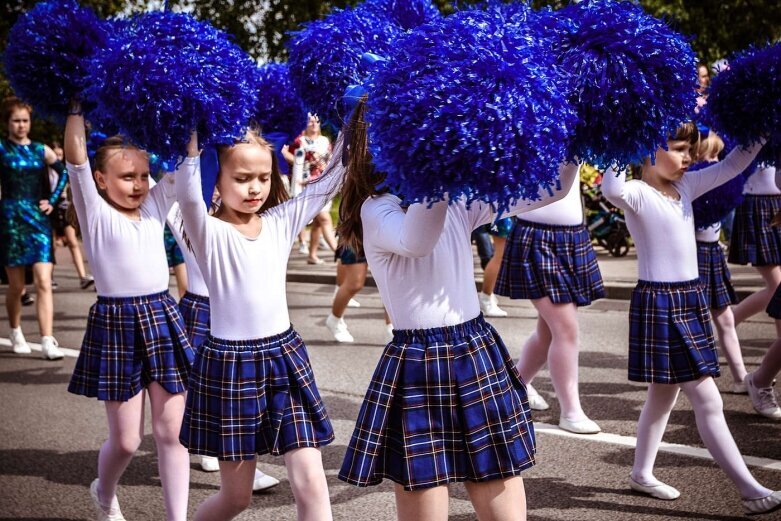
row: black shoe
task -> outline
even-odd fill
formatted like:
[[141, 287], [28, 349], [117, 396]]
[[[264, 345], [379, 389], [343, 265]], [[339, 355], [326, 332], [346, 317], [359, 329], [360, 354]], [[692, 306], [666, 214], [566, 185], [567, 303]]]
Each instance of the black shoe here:
[[94, 285], [94, 278], [90, 275], [86, 275], [86, 276], [80, 279], [80, 285], [81, 289], [87, 289], [93, 285]]
[[21, 297], [21, 302], [23, 306], [29, 306], [35, 303], [35, 298], [31, 295], [27, 293], [24, 293]]
[[58, 289], [59, 285], [54, 279], [52, 279], [51, 283], [51, 287], [53, 291], [54, 290]]

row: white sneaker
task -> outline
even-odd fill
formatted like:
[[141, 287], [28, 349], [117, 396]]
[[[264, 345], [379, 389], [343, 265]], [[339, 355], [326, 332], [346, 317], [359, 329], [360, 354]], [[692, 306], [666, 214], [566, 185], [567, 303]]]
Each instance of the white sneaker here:
[[527, 396], [529, 401], [529, 405], [532, 410], [536, 410], [541, 411], [546, 410], [550, 408], [550, 406], [544, 398], [536, 391], [531, 384], [526, 384]]
[[485, 317], [507, 317], [509, 314], [498, 306], [498, 300], [494, 294], [488, 295], [480, 291], [479, 295], [480, 307]]
[[[350, 298], [347, 307], [354, 308], [360, 308], [361, 306], [360, 302], [359, 302], [353, 298]], [[339, 289], [339, 286], [336, 286], [334, 292], [334, 296], [336, 295]]]
[[64, 353], [58, 346], [58, 344], [55, 338], [51, 336], [43, 336], [41, 340], [42, 353], [42, 357], [47, 360], [58, 360], [64, 358]]
[[264, 474], [263, 472], [256, 468], [255, 473], [253, 484], [253, 492], [265, 490], [276, 486], [280, 483], [279, 480], [271, 476]]
[[219, 471], [219, 462], [218, 458], [214, 457], [206, 456], [201, 456], [200, 460], [200, 464], [201, 468], [204, 472], [214, 472]]
[[392, 342], [394, 336], [393, 331], [393, 325], [391, 324], [386, 324], [386, 329], [383, 341], [386, 344]]
[[298, 250], [300, 254], [307, 255], [309, 254], [309, 249], [307, 244], [305, 243], [307, 242], [301, 242], [301, 243]]
[[120, 509], [116, 495], [113, 497], [110, 505], [106, 506], [102, 505], [99, 499], [97, 491], [98, 483], [98, 479], [95, 479], [90, 486], [90, 494], [92, 498], [94, 506], [97, 512], [97, 521], [126, 521]]
[[329, 315], [326, 320], [326, 325], [333, 335], [336, 341], [342, 343], [350, 343], [354, 342], [354, 338], [350, 333], [343, 318], [338, 318], [329, 313]]
[[572, 421], [562, 416], [560, 417], [559, 426], [562, 430], [577, 434], [596, 434], [601, 432], [601, 428], [593, 421], [587, 417], [583, 419], [575, 421]]
[[10, 332], [10, 340], [12, 344], [13, 352], [17, 354], [31, 354], [31, 349], [26, 340], [20, 327], [16, 328], [12, 328]]
[[766, 417], [776, 420], [781, 420], [781, 408], [778, 403], [775, 395], [773, 387], [759, 388], [754, 385], [752, 377], [754, 374], [750, 373], [745, 376], [744, 382], [750, 399], [755, 410], [760, 414]]

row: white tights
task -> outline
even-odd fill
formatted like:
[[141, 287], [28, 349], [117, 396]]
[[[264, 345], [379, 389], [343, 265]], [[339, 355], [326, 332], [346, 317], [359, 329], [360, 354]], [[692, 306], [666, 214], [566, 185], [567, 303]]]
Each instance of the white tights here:
[[101, 448], [98, 457], [99, 498], [102, 504], [109, 505], [116, 492], [118, 482], [142, 440], [144, 427], [144, 397], [149, 392], [152, 414], [153, 435], [155, 439], [158, 456], [158, 468], [161, 480], [167, 521], [186, 521], [188, 501], [190, 461], [188, 451], [180, 444], [178, 436], [183, 417], [185, 402], [185, 393], [171, 394], [153, 381], [146, 391], [142, 391], [125, 402], [113, 401], [105, 402], [109, 428], [109, 436]]
[[679, 384], [649, 384], [648, 395], [638, 423], [637, 440], [634, 463], [631, 476], [634, 480], [644, 485], [655, 485], [661, 483], [653, 476], [653, 469], [657, 453], [671, 412], [674, 406], [680, 389], [685, 393], [694, 410], [697, 427], [702, 440], [716, 462], [736, 486], [743, 499], [754, 499], [768, 496], [772, 491], [761, 485], [756, 481], [748, 469], [725, 421], [721, 397], [712, 377], [703, 377], [698, 380]]

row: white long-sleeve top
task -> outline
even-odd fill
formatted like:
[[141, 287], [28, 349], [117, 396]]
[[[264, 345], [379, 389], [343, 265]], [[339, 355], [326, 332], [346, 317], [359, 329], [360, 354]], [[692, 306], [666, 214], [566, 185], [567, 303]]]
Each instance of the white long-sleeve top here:
[[167, 222], [172, 233], [182, 253], [186, 268], [187, 284], [187, 291], [198, 296], [209, 297], [208, 289], [195, 259], [194, 253], [189, 248], [184, 240], [182, 232], [182, 218], [178, 203], [175, 202], [168, 214]]
[[[477, 226], [495, 221], [496, 215], [490, 205], [474, 202], [468, 210], [464, 202], [437, 202], [427, 209], [427, 204], [413, 204], [405, 212], [396, 196], [386, 194], [368, 199], [362, 205], [363, 244], [368, 263], [378, 287], [384, 305], [395, 327], [401, 329], [419, 329], [456, 325], [477, 317], [480, 311], [475, 283], [470, 235]], [[519, 201], [504, 217], [534, 210], [564, 197], [577, 175], [577, 165], [565, 165], [560, 169], [562, 187], [551, 194], [542, 189], [539, 201]]]
[[577, 178], [569, 190], [563, 198], [557, 201], [540, 208], [524, 213], [523, 220], [543, 224], [572, 226], [582, 224], [584, 219], [583, 207], [580, 188], [580, 182]]
[[609, 169], [603, 177], [602, 193], [612, 204], [624, 210], [627, 226], [637, 248], [638, 260], [638, 276], [640, 280], [671, 282], [694, 280], [699, 277], [695, 239], [692, 200], [733, 178], [745, 169], [757, 155], [763, 145], [759, 144], [746, 149], [735, 149], [722, 161], [695, 172], [688, 173], [672, 184], [680, 196], [678, 200], [671, 199], [641, 180], [626, 181], [624, 171], [618, 174]]
[[290, 327], [286, 296], [286, 273], [289, 254], [295, 238], [308, 222], [316, 216], [327, 201], [335, 192], [343, 177], [344, 169], [340, 164], [322, 180], [307, 185], [300, 195], [261, 214], [261, 231], [257, 237], [248, 237], [242, 234], [232, 225], [208, 214], [202, 199], [200, 165], [199, 158], [186, 158], [177, 171], [176, 191], [185, 229], [208, 290], [211, 308], [211, 332], [215, 337], [228, 340], [245, 340], [262, 338], [282, 333]]
[[134, 221], [120, 213], [104, 200], [97, 190], [89, 163], [75, 165], [68, 163], [73, 200], [82, 233], [85, 252], [94, 277], [98, 295], [109, 297], [143, 296], [168, 290], [169, 276], [163, 237], [163, 227], [169, 210], [174, 201], [175, 191], [172, 177], [168, 176], [151, 188], [147, 197], [140, 206], [140, 221]]
[[781, 194], [781, 191], [775, 181], [776, 171], [775, 167], [764, 165], [758, 168], [755, 172], [748, 177], [744, 185], [743, 193], [753, 195], [776, 195]]

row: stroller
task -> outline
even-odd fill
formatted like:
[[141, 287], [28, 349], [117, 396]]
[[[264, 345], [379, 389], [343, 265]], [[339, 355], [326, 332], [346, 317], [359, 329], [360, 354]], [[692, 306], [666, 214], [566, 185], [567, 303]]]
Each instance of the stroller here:
[[580, 185], [586, 213], [586, 225], [592, 239], [596, 240], [598, 244], [607, 250], [613, 257], [622, 257], [628, 254], [631, 245], [629, 232], [622, 212], [607, 201], [602, 194], [599, 186], [595, 185], [590, 186], [585, 182]]

